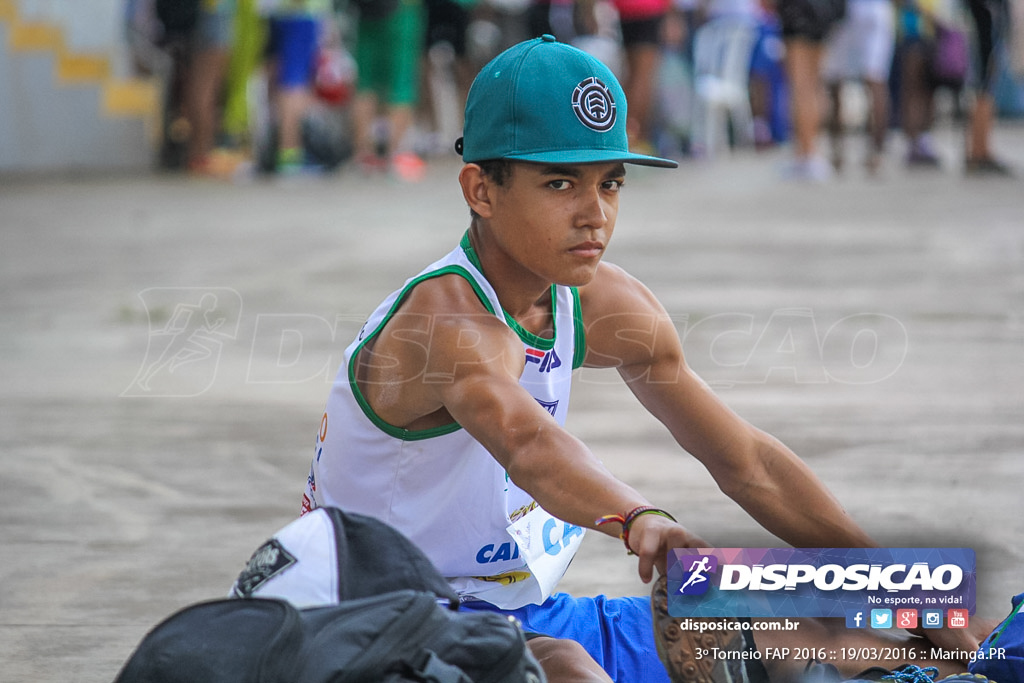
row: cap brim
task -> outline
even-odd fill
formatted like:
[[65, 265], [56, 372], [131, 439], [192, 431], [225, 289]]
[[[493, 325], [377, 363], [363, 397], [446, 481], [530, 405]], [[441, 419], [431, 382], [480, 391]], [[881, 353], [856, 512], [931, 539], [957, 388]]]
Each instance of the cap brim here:
[[616, 150], [598, 149], [569, 149], [504, 155], [503, 158], [511, 160], [538, 163], [578, 164], [601, 163], [612, 163], [617, 162], [664, 168], [678, 168], [678, 162], [668, 159]]

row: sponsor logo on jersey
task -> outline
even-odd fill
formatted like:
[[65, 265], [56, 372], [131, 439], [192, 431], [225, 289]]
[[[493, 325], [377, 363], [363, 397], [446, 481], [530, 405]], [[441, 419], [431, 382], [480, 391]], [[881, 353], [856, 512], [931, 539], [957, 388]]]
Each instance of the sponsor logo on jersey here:
[[538, 399], [536, 399], [538, 403], [554, 417], [556, 413], [557, 407], [559, 402], [558, 400], [552, 401], [545, 401]]
[[527, 363], [539, 364], [538, 372], [551, 372], [552, 370], [561, 366], [562, 362], [553, 349], [547, 352], [528, 347], [525, 350]]
[[[512, 523], [523, 517], [537, 507], [539, 507], [535, 500], [521, 507], [509, 514], [509, 519]], [[506, 472], [506, 481], [508, 480], [508, 476]]]
[[307, 493], [303, 493], [302, 500], [300, 510], [300, 516], [304, 516], [306, 514], [310, 512], [317, 507], [317, 506]]
[[492, 563], [518, 559], [520, 555], [519, 548], [515, 542], [510, 540], [496, 546], [495, 544], [487, 544], [478, 550], [476, 557], [477, 563], [482, 564]]
[[529, 572], [520, 570], [518, 571], [512, 571], [492, 576], [474, 576], [470, 578], [488, 582], [495, 582], [504, 585], [511, 585], [529, 579], [533, 575]]

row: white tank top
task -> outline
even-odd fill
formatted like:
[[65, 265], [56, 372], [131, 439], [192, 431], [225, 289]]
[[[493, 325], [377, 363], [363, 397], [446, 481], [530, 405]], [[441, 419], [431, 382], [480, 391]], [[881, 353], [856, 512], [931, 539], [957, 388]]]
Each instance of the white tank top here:
[[323, 416], [303, 504], [303, 513], [318, 506], [334, 506], [379, 518], [409, 536], [465, 599], [483, 599], [505, 609], [544, 601], [563, 574], [583, 537], [584, 529], [556, 519], [537, 506], [531, 497], [512, 483], [499, 463], [457, 423], [420, 431], [410, 431], [387, 424], [373, 412], [354, 381], [354, 360], [364, 345], [379, 333], [412, 288], [426, 279], [454, 273], [468, 280], [485, 308], [512, 328], [523, 342], [526, 364], [519, 383], [563, 426], [569, 403], [572, 370], [582, 364], [584, 341], [577, 290], [562, 286], [552, 286], [553, 339], [541, 338], [524, 329], [502, 310], [496, 294], [482, 273], [466, 233], [458, 247], [414, 277], [386, 299], [369, 317], [358, 337], [347, 349]]

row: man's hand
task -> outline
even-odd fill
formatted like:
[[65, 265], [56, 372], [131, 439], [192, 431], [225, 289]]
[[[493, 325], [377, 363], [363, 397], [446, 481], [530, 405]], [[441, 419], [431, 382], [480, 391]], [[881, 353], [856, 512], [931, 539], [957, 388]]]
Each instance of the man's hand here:
[[628, 537], [629, 547], [639, 558], [639, 576], [644, 583], [649, 583], [653, 577], [653, 571], [656, 567], [660, 574], [666, 574], [667, 552], [674, 548], [684, 548], [710, 547], [706, 542], [680, 525], [665, 517], [654, 514], [645, 514], [637, 517], [631, 524]]

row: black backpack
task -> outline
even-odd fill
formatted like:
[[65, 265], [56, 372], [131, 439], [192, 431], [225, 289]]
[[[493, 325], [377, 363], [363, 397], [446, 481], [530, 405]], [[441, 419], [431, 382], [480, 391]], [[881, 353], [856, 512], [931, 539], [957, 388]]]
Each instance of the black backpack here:
[[297, 609], [284, 600], [256, 598], [219, 600], [188, 606], [152, 629], [124, 667], [114, 683], [394, 683], [410, 681], [437, 683], [540, 683], [545, 680], [516, 622], [492, 612], [457, 612], [439, 606], [433, 594], [404, 590], [321, 608]]
[[[544, 673], [526, 645], [525, 637], [517, 621], [493, 612], [458, 612], [458, 598], [426, 557], [396, 530], [370, 517], [343, 512], [335, 508], [320, 508], [282, 529], [255, 552], [231, 592], [241, 597], [204, 602], [186, 607], [161, 622], [146, 635], [122, 669], [114, 683], [396, 683], [407, 681], [435, 683], [545, 683]], [[308, 604], [310, 595], [330, 595], [323, 606], [297, 607], [291, 603]], [[306, 589], [318, 581], [331, 588], [327, 593]], [[324, 571], [324, 551], [333, 558], [329, 571]]]

